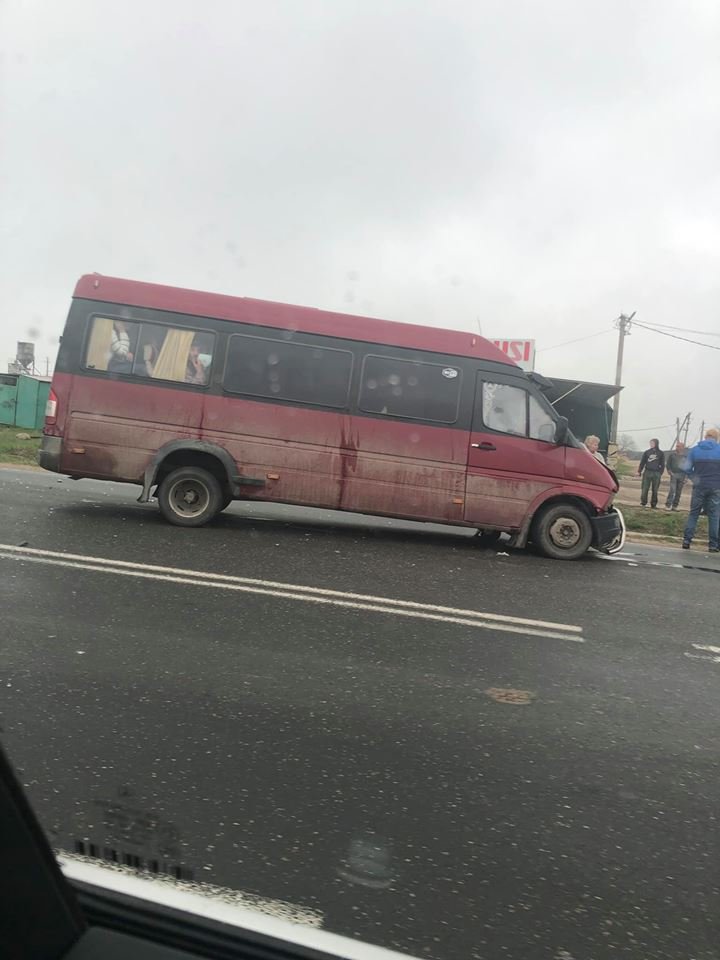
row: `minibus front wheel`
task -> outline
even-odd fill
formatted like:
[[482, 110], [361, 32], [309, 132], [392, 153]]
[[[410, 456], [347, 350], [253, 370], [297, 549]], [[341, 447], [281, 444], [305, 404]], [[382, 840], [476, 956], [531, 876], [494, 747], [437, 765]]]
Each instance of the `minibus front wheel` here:
[[175, 525], [194, 527], [202, 526], [214, 518], [222, 508], [224, 500], [222, 488], [217, 478], [207, 470], [195, 466], [179, 467], [172, 471], [162, 480], [157, 495], [160, 510], [164, 518]]
[[589, 516], [581, 507], [567, 503], [558, 503], [544, 508], [534, 519], [532, 527], [532, 539], [535, 546], [545, 555], [555, 559], [574, 560], [586, 553], [592, 542], [592, 527]]

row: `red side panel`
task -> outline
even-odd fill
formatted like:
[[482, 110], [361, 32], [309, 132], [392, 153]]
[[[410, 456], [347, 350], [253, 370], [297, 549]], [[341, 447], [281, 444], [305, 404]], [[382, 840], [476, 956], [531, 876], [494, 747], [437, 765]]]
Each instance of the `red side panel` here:
[[467, 434], [462, 430], [361, 417], [185, 391], [106, 380], [95, 377], [55, 377], [63, 419], [64, 439], [60, 471], [76, 475], [139, 482], [149, 461], [161, 446], [178, 439], [203, 439], [228, 449], [242, 474], [264, 480], [264, 487], [246, 487], [245, 497], [431, 520], [462, 522]]
[[60, 465], [61, 472], [86, 476], [121, 480], [140, 481], [148, 462], [160, 447], [174, 439], [199, 438], [203, 408], [203, 397], [195, 393], [167, 388], [154, 388], [117, 381], [110, 382], [95, 377], [77, 376], [72, 378], [72, 396], [66, 407], [63, 452]]
[[543, 495], [562, 486], [565, 473], [565, 448], [527, 438], [478, 430], [474, 430], [470, 436], [471, 445], [468, 458], [466, 520], [479, 526], [493, 526], [516, 529], [521, 527], [532, 503], [543, 499]]
[[246, 475], [265, 478], [265, 488], [248, 488], [247, 495], [259, 499], [299, 503], [354, 511], [430, 519], [462, 520], [462, 500], [464, 487], [467, 434], [459, 430], [403, 423], [250, 401], [208, 396], [202, 432], [202, 438], [225, 446]]

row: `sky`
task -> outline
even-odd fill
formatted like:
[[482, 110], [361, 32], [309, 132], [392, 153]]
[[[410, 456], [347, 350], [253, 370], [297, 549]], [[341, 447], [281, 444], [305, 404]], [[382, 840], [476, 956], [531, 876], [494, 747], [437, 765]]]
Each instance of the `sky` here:
[[[14, 354], [16, 340], [35, 340], [37, 358], [54, 357], [75, 281], [84, 272], [100, 273], [507, 337], [536, 338], [538, 370], [547, 375], [613, 383], [619, 314], [635, 311], [637, 321], [704, 331], [682, 335], [720, 347], [720, 10], [717, 0], [526, 0], [123, 0], [0, 0], [0, 370]], [[626, 343], [620, 430], [631, 430], [641, 448], [652, 435], [669, 443], [675, 418], [692, 410], [691, 439], [702, 421], [720, 422], [720, 352], [635, 327]]]

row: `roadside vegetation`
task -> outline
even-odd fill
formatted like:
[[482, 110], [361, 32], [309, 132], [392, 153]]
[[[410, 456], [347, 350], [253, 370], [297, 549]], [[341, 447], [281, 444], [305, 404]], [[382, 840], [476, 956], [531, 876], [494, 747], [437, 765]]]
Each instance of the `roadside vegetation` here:
[[[623, 513], [628, 531], [652, 534], [668, 538], [681, 538], [687, 519], [687, 511], [681, 509], [674, 512], [666, 511], [662, 506], [655, 509], [648, 508], [632, 507], [620, 503], [619, 507]], [[701, 517], [696, 530], [695, 538], [700, 544], [707, 543], [708, 530], [706, 517]]]
[[40, 431], [34, 430], [24, 430], [20, 428], [0, 425], [0, 463], [17, 464], [37, 464], [37, 452], [39, 448], [41, 437]]

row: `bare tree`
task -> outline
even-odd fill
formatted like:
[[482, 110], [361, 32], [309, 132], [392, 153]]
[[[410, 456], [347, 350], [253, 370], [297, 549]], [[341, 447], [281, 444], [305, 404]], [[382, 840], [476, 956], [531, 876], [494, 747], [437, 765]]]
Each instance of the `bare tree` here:
[[636, 443], [633, 437], [630, 434], [624, 433], [618, 437], [618, 447], [621, 452], [631, 452], [637, 449]]

